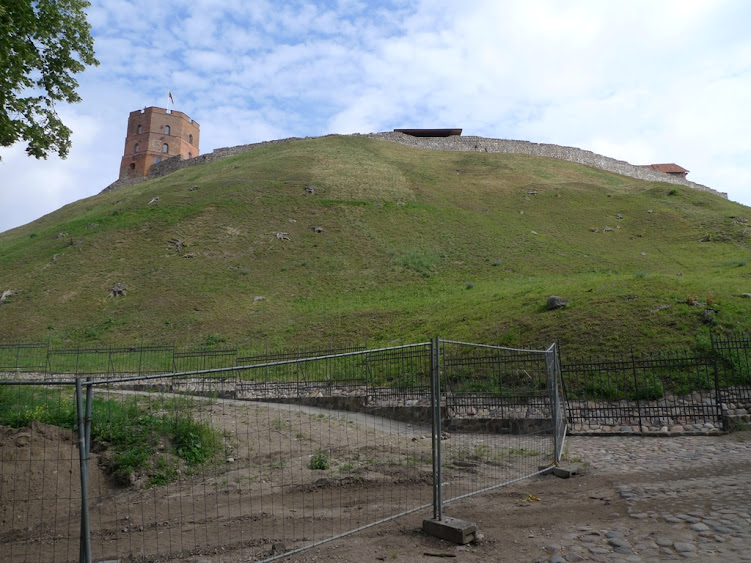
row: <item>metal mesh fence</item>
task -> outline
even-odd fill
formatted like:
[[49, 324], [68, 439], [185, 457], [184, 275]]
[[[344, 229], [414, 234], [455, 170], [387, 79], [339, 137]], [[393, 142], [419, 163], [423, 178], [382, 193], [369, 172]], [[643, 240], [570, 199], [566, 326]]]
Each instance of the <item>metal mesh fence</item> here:
[[[429, 451], [426, 440], [414, 439], [422, 435], [419, 428], [377, 417], [301, 405], [260, 403], [225, 399], [198, 399], [169, 394], [129, 394], [126, 401], [139, 403], [142, 410], [189, 418], [214, 432], [217, 452], [205, 462], [191, 465], [190, 458], [212, 443], [196, 429], [173, 452], [160, 440], [157, 466], [137, 478], [133, 486], [102, 499], [101, 506], [117, 506], [116, 511], [108, 510], [100, 527], [96, 513], [92, 513], [92, 548], [97, 551], [97, 540], [100, 536], [102, 556], [126, 553], [179, 561], [189, 554], [211, 555], [224, 552], [241, 561], [243, 557], [264, 558], [338, 535], [430, 502], [431, 492], [424, 454]], [[138, 481], [145, 479], [160, 482], [146, 488]], [[108, 390], [109, 398], [122, 398], [122, 392]], [[128, 533], [116, 533], [113, 540], [107, 541], [122, 524]]]
[[[332, 351], [307, 358], [257, 357], [254, 364], [225, 366], [237, 351], [179, 356], [170, 347], [60, 350], [46, 351], [47, 372], [34, 381], [0, 381], [0, 501], [3, 530], [0, 540], [1, 561], [64, 561], [85, 560], [182, 561], [197, 557], [221, 561], [270, 560], [402, 515], [509, 483], [534, 474], [554, 462], [558, 435], [554, 415], [559, 401], [552, 387], [559, 376], [549, 352], [519, 351], [436, 340], [432, 342], [362, 351]], [[178, 373], [147, 375], [160, 367], [195, 367], [199, 357], [201, 369]], [[445, 419], [444, 433], [431, 429]]]
[[[560, 374], [554, 347], [550, 352], [513, 349], [448, 341], [442, 341], [442, 381], [445, 394], [446, 414], [441, 452], [443, 500], [449, 502], [504, 485], [540, 473], [559, 460], [564, 436], [565, 414], [560, 401], [559, 389]], [[561, 448], [556, 448], [559, 440]]]
[[0, 411], [2, 419], [0, 435], [0, 560], [11, 562], [22, 561], [71, 561], [78, 559], [81, 515], [81, 489], [78, 444], [73, 429], [76, 423], [75, 394], [72, 385], [48, 387], [15, 385], [0, 386]]
[[16, 344], [0, 344], [0, 372], [22, 373], [35, 372], [41, 372], [45, 371], [48, 345], [45, 343], [18, 343]]

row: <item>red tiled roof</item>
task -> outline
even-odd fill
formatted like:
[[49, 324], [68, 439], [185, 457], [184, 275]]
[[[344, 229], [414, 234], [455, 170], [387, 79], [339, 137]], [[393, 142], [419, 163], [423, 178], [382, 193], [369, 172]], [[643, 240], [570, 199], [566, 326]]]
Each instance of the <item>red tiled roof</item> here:
[[686, 174], [690, 171], [674, 163], [665, 163], [663, 164], [656, 164], [644, 165], [645, 167], [650, 168], [657, 171], [665, 173], [680, 174]]

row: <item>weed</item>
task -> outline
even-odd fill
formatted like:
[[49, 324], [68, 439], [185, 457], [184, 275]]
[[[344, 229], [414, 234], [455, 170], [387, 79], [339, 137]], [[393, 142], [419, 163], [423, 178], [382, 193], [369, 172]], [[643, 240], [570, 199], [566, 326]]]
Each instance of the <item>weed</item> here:
[[490, 450], [489, 446], [483, 444], [480, 445], [476, 446], [472, 454], [475, 459], [481, 459], [485, 457], [489, 454]]
[[329, 460], [327, 454], [323, 450], [319, 450], [311, 457], [309, 466], [311, 470], [326, 470], [330, 468]]
[[147, 487], [164, 485], [175, 480], [177, 477], [177, 470], [174, 464], [170, 463], [165, 456], [160, 456], [155, 465], [155, 469], [154, 473], [148, 481], [147, 483]]
[[187, 416], [179, 416], [174, 419], [174, 425], [172, 431], [176, 451], [179, 457], [185, 460], [189, 466], [201, 464], [210, 459], [219, 451], [220, 442], [217, 433], [208, 426], [198, 422]]
[[635, 391], [631, 393], [629, 398], [632, 400], [655, 400], [663, 397], [664, 393], [663, 385], [661, 381], [656, 379], [649, 379], [639, 386]]
[[216, 345], [228, 341], [225, 337], [215, 334], [209, 334], [206, 338], [204, 343], [206, 347], [211, 347]]
[[435, 265], [440, 261], [440, 257], [436, 253], [429, 251], [411, 251], [397, 259], [397, 263], [405, 268], [416, 272], [425, 277], [430, 277], [433, 273]]
[[270, 421], [270, 425], [273, 429], [279, 432], [285, 431], [290, 429], [291, 427], [290, 423], [281, 418], [276, 418]]
[[465, 288], [467, 289], [471, 289], [474, 288], [475, 284], [472, 282], [468, 282], [465, 284]]

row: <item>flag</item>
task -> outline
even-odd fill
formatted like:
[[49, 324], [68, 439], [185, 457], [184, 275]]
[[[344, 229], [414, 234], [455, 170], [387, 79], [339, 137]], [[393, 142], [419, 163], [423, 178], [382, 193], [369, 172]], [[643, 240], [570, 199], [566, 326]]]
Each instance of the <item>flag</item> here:
[[171, 93], [172, 92], [168, 90], [168, 96], [170, 101], [174, 106], [174, 101], [173, 97]]

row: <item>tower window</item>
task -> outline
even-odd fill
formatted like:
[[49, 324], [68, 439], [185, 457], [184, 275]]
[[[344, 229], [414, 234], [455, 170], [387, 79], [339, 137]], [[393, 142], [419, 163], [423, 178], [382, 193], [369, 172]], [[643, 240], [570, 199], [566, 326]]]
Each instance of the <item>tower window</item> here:
[[136, 143], [134, 148], [134, 152], [139, 152], [140, 148], [140, 144], [138, 143]]
[[138, 125], [137, 130], [137, 134], [141, 134], [143, 132], [143, 128], [142, 125]]
[[188, 157], [189, 159], [192, 158], [192, 152], [188, 152]]
[[191, 134], [189, 134], [189, 143], [192, 144], [193, 144], [193, 135]]
[[163, 144], [162, 151], [164, 153], [168, 153], [169, 149], [169, 147], [167, 143]]
[[135, 163], [130, 163], [129, 167], [131, 171], [135, 170]]
[[170, 126], [167, 125], [164, 129], [164, 133], [167, 135], [170, 135], [171, 129], [170, 130]]

